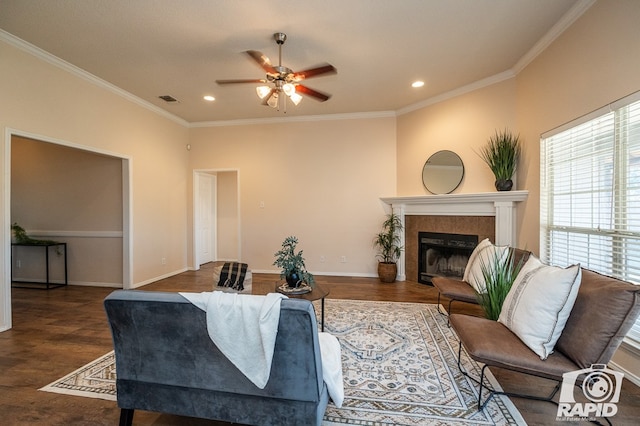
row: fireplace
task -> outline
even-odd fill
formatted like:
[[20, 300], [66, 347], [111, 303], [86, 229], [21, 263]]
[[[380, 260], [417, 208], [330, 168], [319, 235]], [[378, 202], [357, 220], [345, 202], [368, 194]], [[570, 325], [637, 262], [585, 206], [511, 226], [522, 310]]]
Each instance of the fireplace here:
[[472, 235], [428, 232], [418, 232], [418, 239], [419, 244], [418, 251], [418, 282], [425, 284], [431, 284], [431, 278], [435, 276], [443, 276], [456, 279], [462, 279], [470, 255], [478, 243], [478, 235]]

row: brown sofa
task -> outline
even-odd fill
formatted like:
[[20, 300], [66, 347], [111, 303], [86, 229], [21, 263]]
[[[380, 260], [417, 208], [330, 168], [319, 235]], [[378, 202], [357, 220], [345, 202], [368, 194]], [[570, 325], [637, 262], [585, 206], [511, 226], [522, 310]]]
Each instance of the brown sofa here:
[[[607, 364], [638, 317], [640, 310], [640, 286], [602, 275], [589, 270], [582, 269], [582, 279], [577, 298], [565, 327], [555, 347], [555, 351], [546, 360], [542, 360], [515, 335], [501, 323], [483, 318], [458, 314], [451, 315], [450, 322], [460, 340], [459, 358], [464, 348], [469, 356], [476, 361], [484, 364], [479, 381], [481, 385], [478, 400], [478, 409], [482, 408], [494, 394], [500, 394], [546, 400], [550, 400], [554, 397], [562, 382], [564, 373], [589, 368], [594, 364]], [[484, 403], [481, 402], [486, 367], [496, 367], [557, 381], [557, 386], [549, 397], [541, 397], [503, 392], [499, 392], [487, 387], [491, 393]]]
[[[448, 298], [449, 302], [447, 308], [447, 314], [450, 315], [452, 303], [456, 301], [473, 304], [478, 304], [477, 295], [473, 287], [468, 283], [464, 281], [445, 277], [432, 277], [432, 285], [438, 290], [438, 297], [437, 304], [440, 311], [440, 306], [441, 296]], [[515, 248], [513, 248], [514, 264], [518, 264], [521, 261], [523, 265], [527, 261], [531, 253], [531, 252]]]

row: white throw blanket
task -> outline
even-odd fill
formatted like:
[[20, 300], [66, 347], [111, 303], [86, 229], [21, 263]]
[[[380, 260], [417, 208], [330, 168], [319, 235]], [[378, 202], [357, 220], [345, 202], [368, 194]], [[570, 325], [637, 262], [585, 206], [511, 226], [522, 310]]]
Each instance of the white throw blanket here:
[[323, 379], [327, 386], [328, 392], [336, 407], [341, 408], [344, 398], [343, 376], [342, 372], [341, 349], [338, 339], [334, 336], [328, 333], [320, 332], [318, 336], [322, 362]]
[[[261, 389], [265, 387], [269, 378], [279, 321], [281, 300], [287, 296], [277, 293], [271, 293], [266, 296], [245, 295], [216, 291], [199, 293], [179, 293], [197, 307], [206, 312], [208, 333], [212, 340], [224, 355], [250, 380]], [[322, 363], [323, 379], [327, 386], [328, 392], [336, 407], [341, 408], [344, 398], [344, 393], [340, 343], [336, 337], [328, 333], [318, 333]]]
[[271, 293], [266, 296], [244, 295], [215, 291], [199, 293], [179, 293], [184, 297], [198, 307], [206, 312], [208, 334], [219, 349], [245, 376], [261, 389], [265, 387], [269, 378], [279, 321], [280, 313], [280, 301], [287, 296], [277, 293]]

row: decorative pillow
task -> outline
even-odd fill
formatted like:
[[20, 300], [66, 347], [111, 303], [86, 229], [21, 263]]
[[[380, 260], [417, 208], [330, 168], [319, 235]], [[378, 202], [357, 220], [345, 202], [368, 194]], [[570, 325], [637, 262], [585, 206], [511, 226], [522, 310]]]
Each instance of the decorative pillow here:
[[479, 293], [486, 293], [486, 285], [483, 272], [483, 268], [491, 269], [496, 261], [504, 262], [508, 255], [508, 246], [495, 246], [487, 239], [483, 239], [476, 247], [472, 253], [465, 269], [463, 280], [468, 283]]
[[479, 252], [480, 252], [485, 248], [491, 244], [488, 238], [485, 238], [475, 247], [470, 256], [463, 275], [463, 281], [469, 283], [469, 274], [470, 276], [472, 266], [478, 256]]
[[215, 267], [213, 272], [214, 290], [229, 292], [244, 293], [252, 293], [252, 274], [250, 270], [248, 270], [248, 265], [244, 263], [232, 262], [228, 262], [224, 264]]
[[498, 321], [503, 324], [521, 339], [527, 346], [544, 360], [551, 354], [566, 324], [567, 320], [575, 302], [581, 281], [581, 270], [580, 265], [574, 265], [564, 268], [545, 265], [537, 258], [531, 255], [517, 276], [504, 302]]

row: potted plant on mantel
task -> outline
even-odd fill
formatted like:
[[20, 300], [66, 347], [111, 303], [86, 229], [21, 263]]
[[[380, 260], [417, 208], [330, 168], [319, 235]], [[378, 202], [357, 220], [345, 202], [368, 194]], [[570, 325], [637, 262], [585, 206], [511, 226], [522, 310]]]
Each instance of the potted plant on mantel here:
[[387, 283], [391, 283], [396, 280], [397, 272], [397, 261], [401, 253], [402, 249], [400, 245], [400, 233], [402, 230], [402, 223], [399, 216], [392, 212], [388, 214], [386, 219], [382, 225], [382, 231], [378, 233], [374, 240], [374, 245], [378, 250], [378, 274], [381, 281]]
[[515, 172], [521, 152], [521, 148], [519, 135], [514, 135], [506, 129], [501, 132], [496, 131], [495, 135], [491, 136], [485, 146], [481, 148], [479, 155], [487, 164], [495, 176], [495, 186], [498, 191], [510, 191], [513, 186], [512, 178]]
[[300, 250], [296, 254], [295, 250], [298, 243], [297, 237], [293, 236], [289, 236], [283, 241], [281, 249], [274, 254], [276, 258], [273, 265], [282, 268], [280, 278], [285, 279], [289, 288], [298, 288], [302, 283], [306, 283], [310, 285], [314, 283], [314, 278], [312, 274], [306, 271], [305, 261], [302, 255], [304, 251]]

